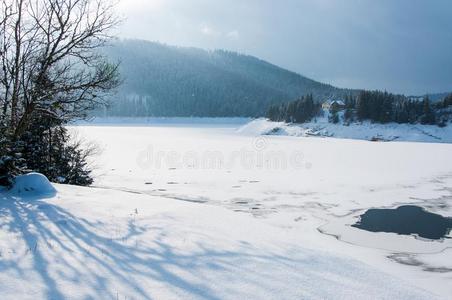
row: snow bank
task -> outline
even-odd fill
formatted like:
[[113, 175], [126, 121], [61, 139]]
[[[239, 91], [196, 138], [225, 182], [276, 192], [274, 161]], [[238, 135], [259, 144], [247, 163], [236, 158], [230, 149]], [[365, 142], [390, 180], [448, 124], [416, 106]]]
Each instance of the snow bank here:
[[275, 129], [283, 127], [286, 124], [282, 122], [272, 122], [268, 121], [265, 119], [257, 119], [250, 122], [238, 129], [238, 132], [243, 134], [252, 135], [265, 135], [270, 133]]
[[35, 196], [43, 195], [47, 195], [56, 193], [56, 190], [45, 176], [41, 174], [37, 173], [29, 173], [29, 174], [18, 176], [15, 179], [14, 185], [10, 191], [11, 194], [23, 195], [29, 194]]
[[452, 126], [441, 128], [437, 126], [426, 125], [398, 124], [394, 123], [386, 124], [374, 124], [369, 122], [355, 123], [347, 125], [329, 123], [327, 117], [319, 118], [311, 122], [302, 124], [289, 124], [281, 122], [272, 122], [265, 119], [257, 119], [241, 127], [237, 132], [249, 135], [270, 135], [293, 136], [299, 136], [304, 137], [308, 136], [331, 137], [347, 139], [351, 139], [381, 141], [403, 141], [418, 142], [441, 143], [452, 143]]

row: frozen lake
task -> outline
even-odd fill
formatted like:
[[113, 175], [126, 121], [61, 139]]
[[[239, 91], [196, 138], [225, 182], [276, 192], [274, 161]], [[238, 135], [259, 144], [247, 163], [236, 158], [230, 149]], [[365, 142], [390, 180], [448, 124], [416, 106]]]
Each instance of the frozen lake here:
[[[432, 242], [395, 234], [367, 232], [351, 227], [368, 208], [389, 208], [407, 204], [415, 204], [447, 217], [452, 215], [451, 201], [452, 167], [452, 144], [395, 143], [375, 143], [364, 141], [317, 138], [304, 138], [273, 136], [256, 136], [238, 133], [238, 129], [244, 124], [243, 120], [234, 123], [229, 120], [225, 122], [147, 122], [125, 126], [118, 123], [107, 126], [81, 126], [74, 128], [81, 136], [97, 142], [104, 152], [96, 161], [96, 188], [113, 189], [189, 202], [203, 203], [225, 207], [239, 214], [246, 214], [285, 231], [298, 232], [300, 242], [306, 247], [316, 249], [327, 248], [337, 253], [350, 255], [385, 272], [389, 272], [435, 291], [450, 292], [449, 284], [452, 279], [452, 263], [448, 260], [434, 259], [451, 252], [451, 240]], [[434, 272], [444, 269], [448, 272]]]
[[93, 187], [84, 188], [55, 184], [56, 192], [43, 196], [28, 194], [0, 193], [0, 295], [6, 299], [341, 299], [433, 299], [437, 296], [446, 299], [452, 294], [452, 239], [428, 240], [419, 236], [382, 232], [371, 232], [352, 227], [368, 209], [414, 205], [445, 217], [452, 217], [452, 163], [450, 156], [452, 144], [383, 143], [325, 138], [304, 138], [277, 136], [258, 136], [238, 130], [247, 120], [186, 120], [159, 119], [128, 122], [121, 120], [75, 126], [70, 129], [81, 138], [96, 143], [102, 152], [93, 159], [96, 179]]

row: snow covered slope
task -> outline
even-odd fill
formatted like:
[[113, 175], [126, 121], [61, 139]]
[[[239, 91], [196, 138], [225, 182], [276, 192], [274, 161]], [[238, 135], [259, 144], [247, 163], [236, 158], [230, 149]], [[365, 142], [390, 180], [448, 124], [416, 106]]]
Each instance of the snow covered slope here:
[[319, 118], [314, 121], [302, 124], [288, 124], [281, 122], [272, 122], [265, 119], [257, 119], [245, 125], [238, 132], [254, 135], [272, 135], [295, 136], [308, 136], [329, 137], [350, 139], [369, 140], [398, 141], [426, 142], [437, 143], [452, 143], [452, 126], [441, 128], [437, 126], [427, 125], [398, 124], [394, 123], [386, 124], [373, 124], [369, 122], [358, 123], [354, 123], [347, 125], [329, 123], [327, 117], [323, 118]]
[[288, 233], [259, 220], [219, 207], [109, 190], [58, 186], [58, 195], [48, 199], [37, 197], [20, 197], [0, 194], [0, 291], [2, 299], [303, 299], [433, 299], [432, 294], [350, 258], [342, 257], [323, 251], [309, 250], [296, 242], [296, 232]]

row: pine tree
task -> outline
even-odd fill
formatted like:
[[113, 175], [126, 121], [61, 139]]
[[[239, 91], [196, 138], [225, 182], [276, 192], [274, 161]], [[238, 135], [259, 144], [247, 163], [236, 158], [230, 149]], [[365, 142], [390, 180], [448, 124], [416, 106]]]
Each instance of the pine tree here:
[[312, 95], [310, 93], [309, 95], [302, 97], [298, 100], [277, 106], [270, 106], [266, 114], [269, 119], [273, 121], [283, 121], [293, 123], [303, 123], [311, 121], [314, 117], [319, 115], [321, 107], [319, 103], [315, 103]]
[[431, 107], [430, 101], [428, 97], [428, 96], [424, 99], [423, 104], [423, 115], [421, 118], [421, 123], [424, 124], [431, 124], [429, 125], [435, 124], [436, 120], [435, 114]]
[[339, 122], [339, 118], [338, 111], [334, 109], [331, 111], [331, 115], [329, 117], [329, 122], [333, 123], [334, 124], [340, 123]]

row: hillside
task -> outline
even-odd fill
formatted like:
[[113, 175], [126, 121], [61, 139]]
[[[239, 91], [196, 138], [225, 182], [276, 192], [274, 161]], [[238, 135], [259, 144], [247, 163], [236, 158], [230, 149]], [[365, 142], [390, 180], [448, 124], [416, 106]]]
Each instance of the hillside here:
[[326, 84], [323, 84], [286, 70], [254, 57], [221, 50], [209, 51], [193, 48], [174, 47], [151, 42], [135, 40], [121, 40], [105, 50], [112, 61], [121, 61], [121, 71], [123, 82], [118, 94], [111, 100], [111, 106], [106, 113], [110, 116], [204, 116], [216, 117], [223, 116], [263, 116], [269, 105], [289, 101], [309, 93], [313, 94], [317, 100], [334, 95], [341, 95], [348, 92]]

